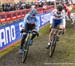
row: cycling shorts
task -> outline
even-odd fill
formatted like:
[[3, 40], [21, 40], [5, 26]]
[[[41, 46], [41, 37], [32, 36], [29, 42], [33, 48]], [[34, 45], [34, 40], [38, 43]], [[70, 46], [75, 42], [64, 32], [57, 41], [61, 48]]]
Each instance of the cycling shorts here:
[[52, 26], [52, 28], [56, 28], [58, 25], [62, 24], [63, 20], [61, 19], [53, 19]]
[[26, 31], [27, 31], [35, 29], [35, 24], [30, 24], [26, 23], [25, 30]]

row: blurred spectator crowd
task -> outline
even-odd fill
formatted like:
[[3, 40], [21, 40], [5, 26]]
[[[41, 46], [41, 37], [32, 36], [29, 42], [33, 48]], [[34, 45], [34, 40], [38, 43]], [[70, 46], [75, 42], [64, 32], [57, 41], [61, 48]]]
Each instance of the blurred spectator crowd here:
[[18, 2], [20, 3], [14, 4], [9, 3], [7, 4], [8, 3], [0, 5], [0, 12], [5, 12], [18, 10], [24, 9], [28, 9], [31, 8], [32, 5], [35, 5], [36, 8], [41, 7], [43, 7], [43, 5], [49, 6], [50, 5], [54, 5], [54, 2], [37, 2], [39, 3], [35, 2], [36, 3], [33, 2], [29, 3], [21, 2], [22, 1]]

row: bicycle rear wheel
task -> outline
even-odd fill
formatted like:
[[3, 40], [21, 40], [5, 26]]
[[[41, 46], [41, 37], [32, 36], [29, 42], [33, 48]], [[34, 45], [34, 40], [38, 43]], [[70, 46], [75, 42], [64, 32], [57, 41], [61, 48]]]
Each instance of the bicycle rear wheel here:
[[50, 42], [49, 52], [49, 56], [52, 57], [54, 53], [56, 45], [56, 40], [57, 42], [55, 35], [54, 37], [51, 43]]
[[22, 63], [26, 63], [24, 62], [26, 61], [29, 49], [29, 45], [28, 41], [26, 42], [25, 43], [23, 47], [23, 53], [21, 57], [22, 59]]

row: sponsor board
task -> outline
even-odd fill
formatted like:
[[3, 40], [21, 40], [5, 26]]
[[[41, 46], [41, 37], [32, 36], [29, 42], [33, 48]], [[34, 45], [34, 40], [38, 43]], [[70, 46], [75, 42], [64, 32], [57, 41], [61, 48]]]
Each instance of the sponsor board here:
[[[0, 26], [0, 51], [11, 45], [17, 41], [21, 39], [21, 35], [20, 32], [24, 24], [23, 22], [23, 18], [22, 20], [17, 20], [19, 21], [14, 22], [11, 24]], [[50, 19], [50, 11], [49, 13], [45, 13], [43, 14], [37, 15], [39, 20], [40, 20], [40, 28], [46, 24], [47, 24]]]

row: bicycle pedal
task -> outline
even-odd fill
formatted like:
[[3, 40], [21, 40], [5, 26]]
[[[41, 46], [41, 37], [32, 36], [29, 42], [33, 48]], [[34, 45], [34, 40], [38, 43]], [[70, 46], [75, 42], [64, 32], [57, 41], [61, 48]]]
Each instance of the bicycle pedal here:
[[48, 49], [50, 48], [50, 45], [49, 45], [45, 48]]

